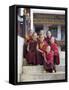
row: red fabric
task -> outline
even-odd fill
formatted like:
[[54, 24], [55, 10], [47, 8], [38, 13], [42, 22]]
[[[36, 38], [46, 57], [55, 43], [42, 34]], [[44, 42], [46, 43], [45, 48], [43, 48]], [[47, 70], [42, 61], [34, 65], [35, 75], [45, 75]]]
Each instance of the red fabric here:
[[26, 56], [26, 57], [28, 64], [37, 64], [36, 59], [37, 61], [35, 54], [35, 52], [33, 52], [29, 51]]
[[27, 62], [30, 64], [37, 64], [37, 52], [36, 48], [37, 44], [37, 41], [32, 40], [28, 42], [29, 44], [29, 50], [26, 55]]
[[49, 53], [46, 53], [45, 51], [44, 58], [44, 66], [45, 70], [49, 71], [50, 72], [51, 71], [52, 73], [54, 63], [53, 60], [54, 60], [53, 53], [51, 50]]
[[54, 57], [53, 56], [53, 52], [51, 51], [48, 53], [45, 52], [45, 57], [48, 64], [51, 63], [53, 64]]
[[51, 44], [51, 49], [52, 49], [54, 53], [54, 57], [55, 55], [57, 62], [56, 60], [57, 64], [60, 64], [60, 60], [59, 55], [58, 47], [56, 43], [52, 43], [54, 44]]
[[23, 51], [24, 53], [23, 54], [24, 58], [27, 58], [27, 50], [28, 42], [29, 44], [32, 40], [32, 36], [28, 36], [30, 37], [26, 37], [25, 39], [24, 48], [23, 46]]
[[38, 60], [40, 64], [42, 63], [43, 65], [44, 60], [43, 51], [44, 53], [48, 45], [46, 41], [45, 40], [42, 42], [38, 41], [38, 48], [43, 52], [39, 52], [38, 58], [40, 58]]
[[28, 40], [27, 38], [27, 42], [31, 42], [32, 40], [32, 36], [29, 36]]
[[45, 51], [48, 45], [46, 41], [42, 41], [44, 42], [39, 42], [39, 49], [43, 51]]
[[58, 53], [58, 47], [56, 43], [52, 43], [54, 44], [51, 44], [51, 49], [54, 51], [54, 55], [57, 55]]
[[48, 44], [50, 45], [50, 40], [52, 36], [50, 37], [47, 36], [45, 39]]

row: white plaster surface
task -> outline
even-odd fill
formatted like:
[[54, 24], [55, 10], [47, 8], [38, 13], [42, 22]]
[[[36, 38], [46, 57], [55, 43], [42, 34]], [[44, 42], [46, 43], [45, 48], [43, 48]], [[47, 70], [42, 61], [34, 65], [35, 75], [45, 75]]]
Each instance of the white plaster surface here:
[[18, 48], [17, 46], [18, 52], [18, 83], [20, 80], [20, 76], [22, 72], [22, 68], [23, 58], [23, 49], [24, 39], [22, 37], [18, 36], [18, 45], [17, 43]]

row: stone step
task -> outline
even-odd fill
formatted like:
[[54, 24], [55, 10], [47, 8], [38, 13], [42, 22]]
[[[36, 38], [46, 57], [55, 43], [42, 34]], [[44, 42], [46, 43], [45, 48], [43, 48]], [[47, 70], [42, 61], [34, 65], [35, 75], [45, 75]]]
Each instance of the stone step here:
[[44, 73], [39, 73], [35, 74], [37, 73], [33, 74], [24, 74], [24, 72], [21, 76], [21, 81], [23, 82], [25, 82], [28, 81], [26, 82], [31, 81], [37, 81], [50, 80], [60, 80], [65, 79], [65, 72], [60, 72], [52, 73], [42, 72]]
[[36, 65], [34, 66], [23, 66], [23, 72], [21, 76], [21, 80], [22, 82], [25, 81], [23, 82], [28, 81], [37, 81], [50, 80], [54, 80], [65, 79], [65, 67], [63, 66], [59, 66], [61, 65], [57, 66], [56, 70], [57, 68], [57, 72], [55, 73], [56, 72], [50, 73], [46, 72], [44, 68], [43, 69], [43, 65]]
[[56, 66], [56, 71], [61, 71], [65, 72], [65, 65], [60, 65]]
[[[45, 70], [43, 66], [44, 65], [36, 65], [32, 66], [23, 66], [23, 73], [26, 74], [32, 74], [39, 73], [43, 73]], [[57, 66], [56, 67], [56, 71], [60, 71], [65, 72], [65, 66], [61, 66], [59, 65]]]
[[32, 73], [34, 74], [37, 73], [41, 73], [45, 70], [44, 69], [42, 65], [37, 65], [33, 66], [23, 66], [23, 73], [27, 74], [25, 73], [29, 74], [33, 74]]

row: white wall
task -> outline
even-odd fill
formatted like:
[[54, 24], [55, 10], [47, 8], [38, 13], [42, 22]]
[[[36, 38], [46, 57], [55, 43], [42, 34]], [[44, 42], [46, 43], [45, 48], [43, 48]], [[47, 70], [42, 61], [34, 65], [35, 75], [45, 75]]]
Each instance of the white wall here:
[[21, 80], [22, 69], [23, 61], [23, 51], [24, 39], [22, 37], [18, 36], [17, 39], [18, 37], [18, 44], [17, 42], [18, 48], [17, 46], [18, 53], [17, 51], [18, 55], [17, 53], [18, 57], [17, 64], [18, 66], [18, 70], [17, 68], [18, 72], [17, 70], [18, 74], [18, 79], [17, 79], [19, 83]]

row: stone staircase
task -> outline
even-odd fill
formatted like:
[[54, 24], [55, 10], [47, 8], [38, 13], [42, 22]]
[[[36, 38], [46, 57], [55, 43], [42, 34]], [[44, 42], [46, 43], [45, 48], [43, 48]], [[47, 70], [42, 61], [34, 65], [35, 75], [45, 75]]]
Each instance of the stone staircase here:
[[23, 66], [23, 71], [21, 76], [21, 80], [22, 82], [25, 81], [23, 82], [28, 81], [37, 81], [50, 80], [54, 80], [65, 79], [65, 67], [63, 66], [57, 66], [56, 70], [57, 68], [57, 72], [55, 73], [56, 72], [50, 73], [46, 72], [43, 67], [42, 65], [37, 65], [35, 66]]
[[24, 58], [23, 66], [22, 70], [23, 68], [21, 76], [21, 82], [35, 81], [39, 81], [48, 80], [60, 80], [65, 79], [65, 57], [64, 59], [65, 55], [64, 53], [61, 53], [60, 57], [61, 61], [60, 59], [61, 62], [59, 63], [61, 64], [56, 66], [56, 71], [58, 72], [54, 73], [56, 72], [50, 73], [46, 72], [43, 66], [44, 65], [35, 65], [31, 66], [33, 65], [28, 65], [25, 59]]

